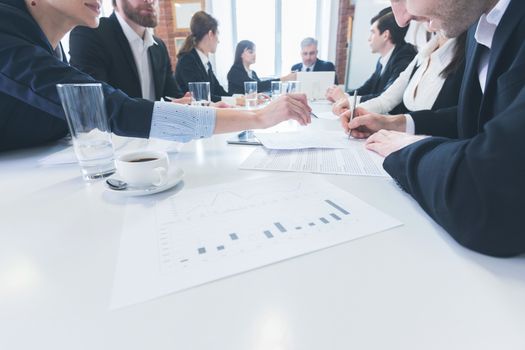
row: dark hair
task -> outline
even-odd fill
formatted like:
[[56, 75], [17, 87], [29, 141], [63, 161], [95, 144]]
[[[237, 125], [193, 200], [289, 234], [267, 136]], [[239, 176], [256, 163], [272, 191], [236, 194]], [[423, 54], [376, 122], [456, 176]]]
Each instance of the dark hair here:
[[377, 22], [377, 27], [380, 33], [381, 34], [388, 30], [390, 34], [390, 38], [391, 42], [395, 45], [401, 44], [405, 42], [405, 37], [408, 30], [408, 26], [403, 28], [399, 27], [396, 22], [394, 15], [390, 7], [388, 7], [379, 12], [379, 14], [372, 18], [371, 23], [372, 25]]
[[450, 63], [443, 70], [440, 75], [443, 79], [447, 79], [451, 75], [457, 72], [457, 70], [461, 67], [465, 60], [466, 41], [467, 37], [467, 31], [458, 36], [456, 39], [454, 50], [454, 55]]
[[237, 44], [234, 59], [234, 65], [238, 65], [238, 64], [242, 65], [242, 55], [246, 49], [250, 50], [254, 50], [255, 46], [255, 45], [252, 41], [246, 40], [242, 40]]
[[192, 17], [190, 23], [190, 30], [191, 32], [185, 41], [177, 56], [178, 57], [190, 51], [197, 46], [197, 45], [210, 30], [214, 33], [217, 33], [218, 27], [218, 21], [206, 12], [202, 11], [197, 11]]

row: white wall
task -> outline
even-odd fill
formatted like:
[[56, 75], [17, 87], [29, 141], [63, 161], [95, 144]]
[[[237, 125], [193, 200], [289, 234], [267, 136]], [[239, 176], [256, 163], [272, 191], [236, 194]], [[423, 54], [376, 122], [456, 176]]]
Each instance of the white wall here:
[[374, 71], [379, 57], [377, 54], [372, 54], [368, 43], [368, 39], [370, 31], [370, 20], [383, 9], [390, 6], [390, 0], [352, 0], [356, 7], [353, 26], [353, 32], [352, 49], [350, 59], [350, 68], [346, 80], [349, 88], [356, 88], [362, 85]]

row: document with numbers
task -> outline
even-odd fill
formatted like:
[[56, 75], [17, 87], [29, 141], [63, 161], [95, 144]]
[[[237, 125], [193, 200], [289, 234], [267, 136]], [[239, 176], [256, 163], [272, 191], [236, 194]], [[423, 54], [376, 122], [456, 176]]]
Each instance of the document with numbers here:
[[345, 149], [311, 149], [289, 150], [271, 150], [264, 148], [258, 148], [240, 165], [240, 169], [279, 171], [300, 172], [347, 175], [381, 177], [390, 177], [382, 167], [383, 158], [376, 154], [365, 149], [363, 143], [355, 143], [354, 147]]

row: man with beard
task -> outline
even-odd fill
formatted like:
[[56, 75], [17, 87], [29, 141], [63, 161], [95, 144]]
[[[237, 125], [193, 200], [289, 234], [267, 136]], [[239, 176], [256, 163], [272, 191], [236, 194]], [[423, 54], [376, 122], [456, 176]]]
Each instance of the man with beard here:
[[189, 95], [184, 97], [174, 78], [168, 52], [165, 44], [161, 39], [153, 35], [153, 29], [158, 25], [158, 0], [113, 0], [113, 6], [115, 10], [109, 18], [101, 18], [99, 27], [95, 29], [79, 26], [72, 31], [70, 37], [70, 64], [97, 79], [123, 91], [131, 97], [157, 101], [166, 96], [179, 98], [175, 102], [190, 103]]

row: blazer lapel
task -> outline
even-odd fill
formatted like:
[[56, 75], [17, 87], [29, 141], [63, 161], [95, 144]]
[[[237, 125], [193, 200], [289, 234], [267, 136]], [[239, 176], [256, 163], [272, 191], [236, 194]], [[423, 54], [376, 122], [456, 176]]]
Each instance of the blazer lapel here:
[[194, 57], [194, 59], [198, 62], [198, 66], [200, 69], [202, 75], [203, 73], [203, 79], [205, 76], [205, 80], [203, 81], [207, 81], [208, 79], [208, 74], [207, 70], [202, 63], [202, 62], [195, 48], [193, 49], [192, 49], [191, 53]]
[[470, 30], [468, 36], [466, 66], [463, 80], [460, 92], [458, 111], [458, 133], [461, 138], [473, 136], [477, 131], [477, 123], [482, 95], [481, 88], [479, 82], [478, 65], [480, 57], [483, 51], [483, 47], [476, 42], [474, 35], [476, 24]]
[[149, 58], [151, 62], [151, 66], [153, 77], [156, 99], [159, 100], [163, 95], [164, 78], [163, 69], [166, 67], [162, 64], [161, 55], [162, 54], [161, 49], [158, 44], [155, 44], [148, 49]]
[[[493, 96], [493, 93], [497, 86], [497, 78], [504, 72], [500, 71], [503, 67], [499, 64], [503, 57], [505, 48], [512, 35], [514, 29], [525, 16], [525, 7], [521, 1], [511, 1], [495, 33], [492, 43], [492, 47], [490, 51], [490, 57], [487, 75], [486, 87], [484, 96]], [[489, 118], [491, 113], [485, 113], [486, 103], [490, 103], [484, 97], [481, 104], [480, 119], [480, 127]]]
[[[115, 42], [119, 45], [122, 51], [126, 61], [130, 67], [134, 75], [134, 76], [140, 87], [140, 80], [134, 57], [132, 52], [128, 41], [114, 12], [109, 18], [110, 18], [112, 25], [116, 38]], [[141, 91], [141, 89], [138, 90]]]

